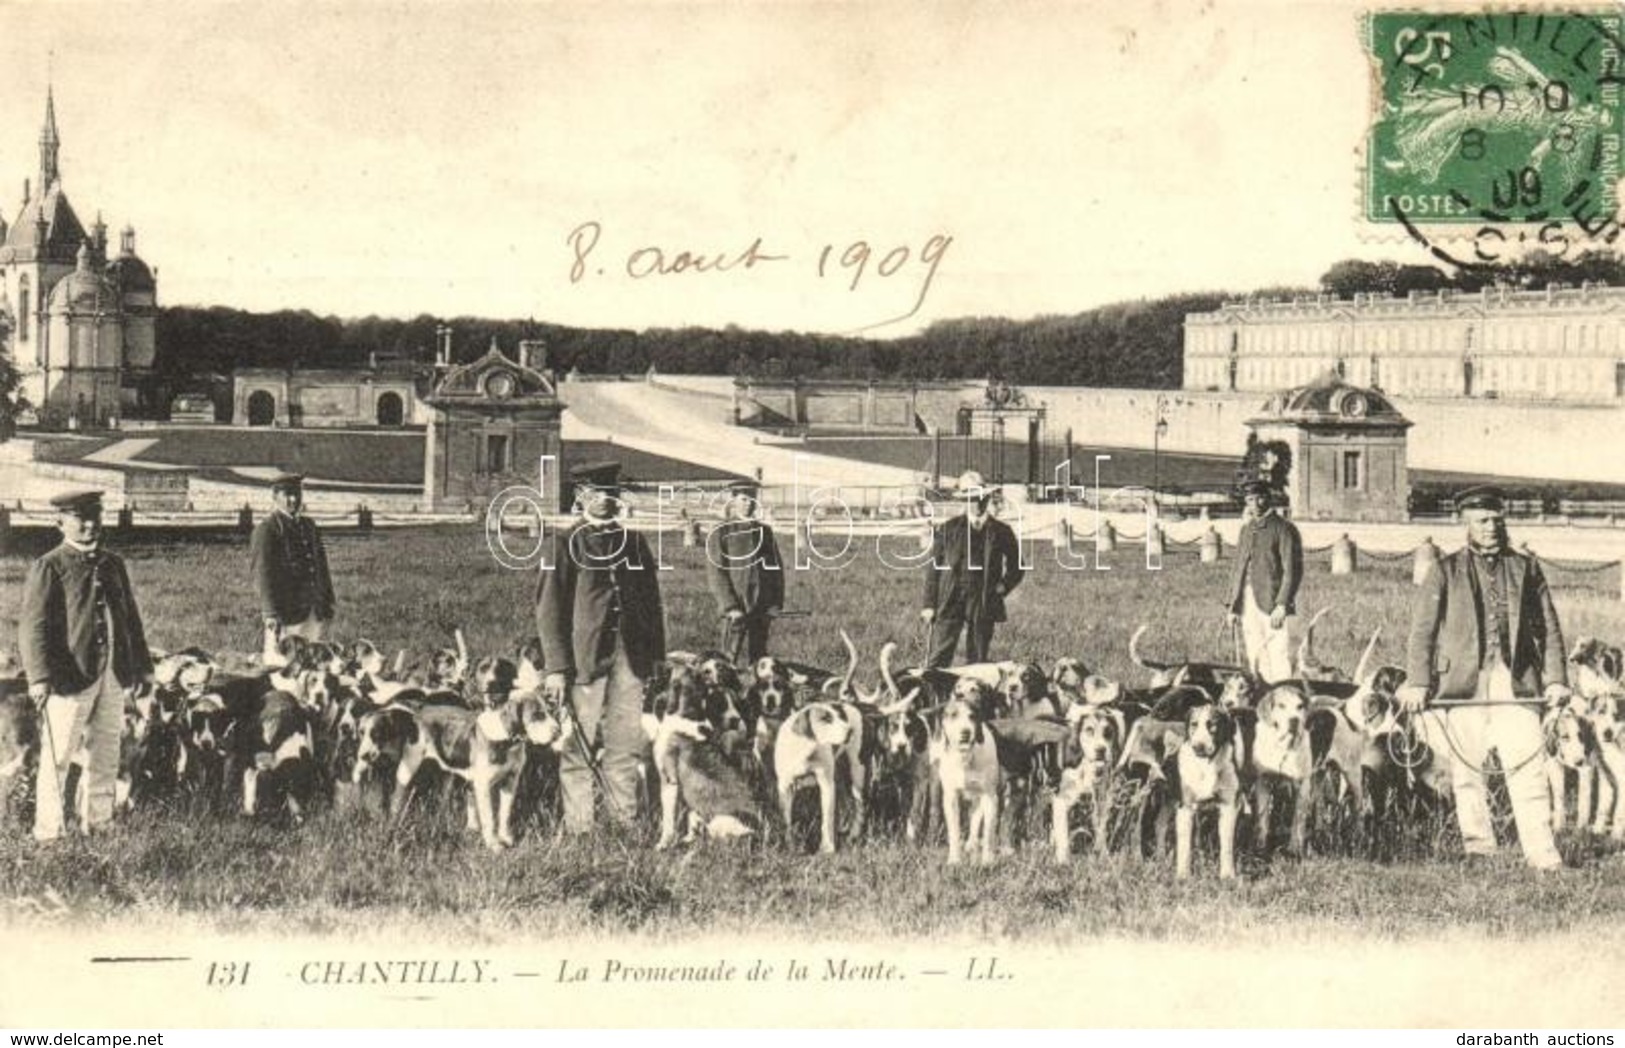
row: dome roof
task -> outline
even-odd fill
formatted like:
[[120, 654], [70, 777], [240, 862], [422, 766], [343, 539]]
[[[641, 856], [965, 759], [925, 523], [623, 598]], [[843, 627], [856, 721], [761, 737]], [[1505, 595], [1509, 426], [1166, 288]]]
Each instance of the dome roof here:
[[1345, 382], [1334, 372], [1328, 372], [1309, 384], [1273, 394], [1262, 406], [1261, 417], [1279, 421], [1407, 423], [1404, 418], [1382, 391], [1354, 386]]
[[121, 256], [109, 262], [106, 268], [106, 278], [123, 294], [156, 291], [156, 281], [150, 269], [142, 259], [135, 255], [131, 254]]
[[[61, 187], [60, 182], [56, 182], [25, 205], [11, 225], [0, 253], [0, 261], [32, 261], [37, 259], [65, 262], [73, 258], [75, 250], [86, 239], [86, 233]], [[45, 238], [40, 241], [38, 223], [42, 216], [45, 221]]]
[[88, 244], [80, 243], [76, 270], [62, 278], [50, 292], [48, 310], [52, 313], [71, 312], [118, 311], [120, 303], [116, 288], [90, 266]]

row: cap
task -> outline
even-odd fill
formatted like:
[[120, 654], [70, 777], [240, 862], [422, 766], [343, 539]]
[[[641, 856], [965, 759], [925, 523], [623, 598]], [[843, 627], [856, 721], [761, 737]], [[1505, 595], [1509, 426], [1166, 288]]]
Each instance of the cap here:
[[760, 486], [756, 481], [745, 479], [736, 479], [728, 482], [726, 489], [730, 494], [739, 495], [741, 494], [756, 497], [759, 491]]
[[577, 484], [585, 484], [601, 487], [615, 487], [619, 484], [620, 463], [615, 461], [601, 461], [573, 466], [570, 471], [570, 479]]
[[1273, 489], [1268, 482], [1258, 478], [1254, 478], [1243, 481], [1238, 488], [1242, 496], [1257, 495], [1268, 497], [1273, 495]]
[[992, 494], [992, 490], [987, 487], [982, 474], [975, 470], [966, 470], [956, 481], [955, 490], [959, 497], [981, 499]]
[[1454, 502], [1456, 511], [1463, 511], [1472, 509], [1505, 512], [1505, 493], [1499, 488], [1492, 485], [1482, 485], [1463, 490], [1456, 495]]
[[303, 475], [285, 472], [279, 474], [272, 479], [270, 486], [272, 491], [301, 489], [305, 479]]
[[83, 516], [92, 513], [99, 513], [102, 508], [103, 493], [99, 490], [87, 489], [81, 489], [63, 493], [53, 497], [49, 501], [54, 508], [60, 511]]

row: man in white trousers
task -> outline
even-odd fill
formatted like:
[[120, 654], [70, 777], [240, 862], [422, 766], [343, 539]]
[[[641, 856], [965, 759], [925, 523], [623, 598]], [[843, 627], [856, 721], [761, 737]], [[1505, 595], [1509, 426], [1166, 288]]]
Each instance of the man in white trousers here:
[[1268, 684], [1289, 678], [1293, 672], [1288, 620], [1295, 612], [1296, 597], [1303, 573], [1302, 540], [1297, 528], [1275, 509], [1272, 490], [1266, 482], [1254, 479], [1241, 485], [1248, 516], [1240, 531], [1227, 605], [1230, 624], [1242, 628], [1249, 670]]
[[42, 745], [37, 779], [34, 836], [42, 842], [58, 838], [64, 833], [66, 781], [71, 764], [80, 763], [78, 831], [88, 834], [108, 830], [113, 818], [126, 697], [130, 689], [151, 681], [153, 665], [123, 559], [102, 549], [102, 495], [95, 491], [75, 491], [52, 499], [64, 541], [32, 564], [25, 582], [19, 628], [23, 662], [30, 694], [42, 714]]
[[1568, 697], [1565, 645], [1550, 592], [1538, 561], [1510, 548], [1505, 525], [1503, 493], [1492, 487], [1477, 487], [1457, 495], [1456, 506], [1467, 532], [1467, 546], [1439, 559], [1415, 590], [1407, 657], [1407, 682], [1395, 695], [1401, 710], [1422, 712], [1426, 743], [1449, 761], [1458, 822], [1468, 856], [1487, 856], [1497, 849], [1488, 803], [1485, 760], [1494, 749], [1506, 780], [1519, 839], [1527, 864], [1539, 870], [1559, 870], [1563, 864], [1554, 842], [1541, 706]]

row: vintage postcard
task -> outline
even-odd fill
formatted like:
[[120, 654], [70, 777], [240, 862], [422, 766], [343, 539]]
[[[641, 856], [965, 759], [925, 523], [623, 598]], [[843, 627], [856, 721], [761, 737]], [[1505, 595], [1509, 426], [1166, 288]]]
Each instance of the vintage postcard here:
[[1625, 934], [1625, 265], [1619, 247], [1625, 27], [1618, 5], [1273, 3], [358, 2], [0, 4], [0, 1026], [45, 1030], [309, 1027], [991, 1027], [1552, 1030], [1589, 1045], [1625, 1020], [1613, 964]]

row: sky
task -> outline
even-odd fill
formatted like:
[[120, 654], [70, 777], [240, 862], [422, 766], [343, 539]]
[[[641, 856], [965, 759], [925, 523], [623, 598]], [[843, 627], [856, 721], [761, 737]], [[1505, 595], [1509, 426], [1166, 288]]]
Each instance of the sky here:
[[0, 4], [0, 203], [9, 222], [35, 169], [47, 81], [54, 89], [65, 191], [87, 226], [100, 209], [113, 234], [131, 222], [165, 304], [304, 309], [343, 316], [480, 315], [612, 327], [707, 325], [897, 336], [954, 316], [1071, 314], [1111, 301], [1186, 291], [1312, 284], [1331, 262], [1353, 255], [1425, 262], [1421, 250], [1359, 224], [1359, 149], [1373, 103], [1357, 7], [1339, 3], [1183, 2], [1126, 4], [668, 3]]

